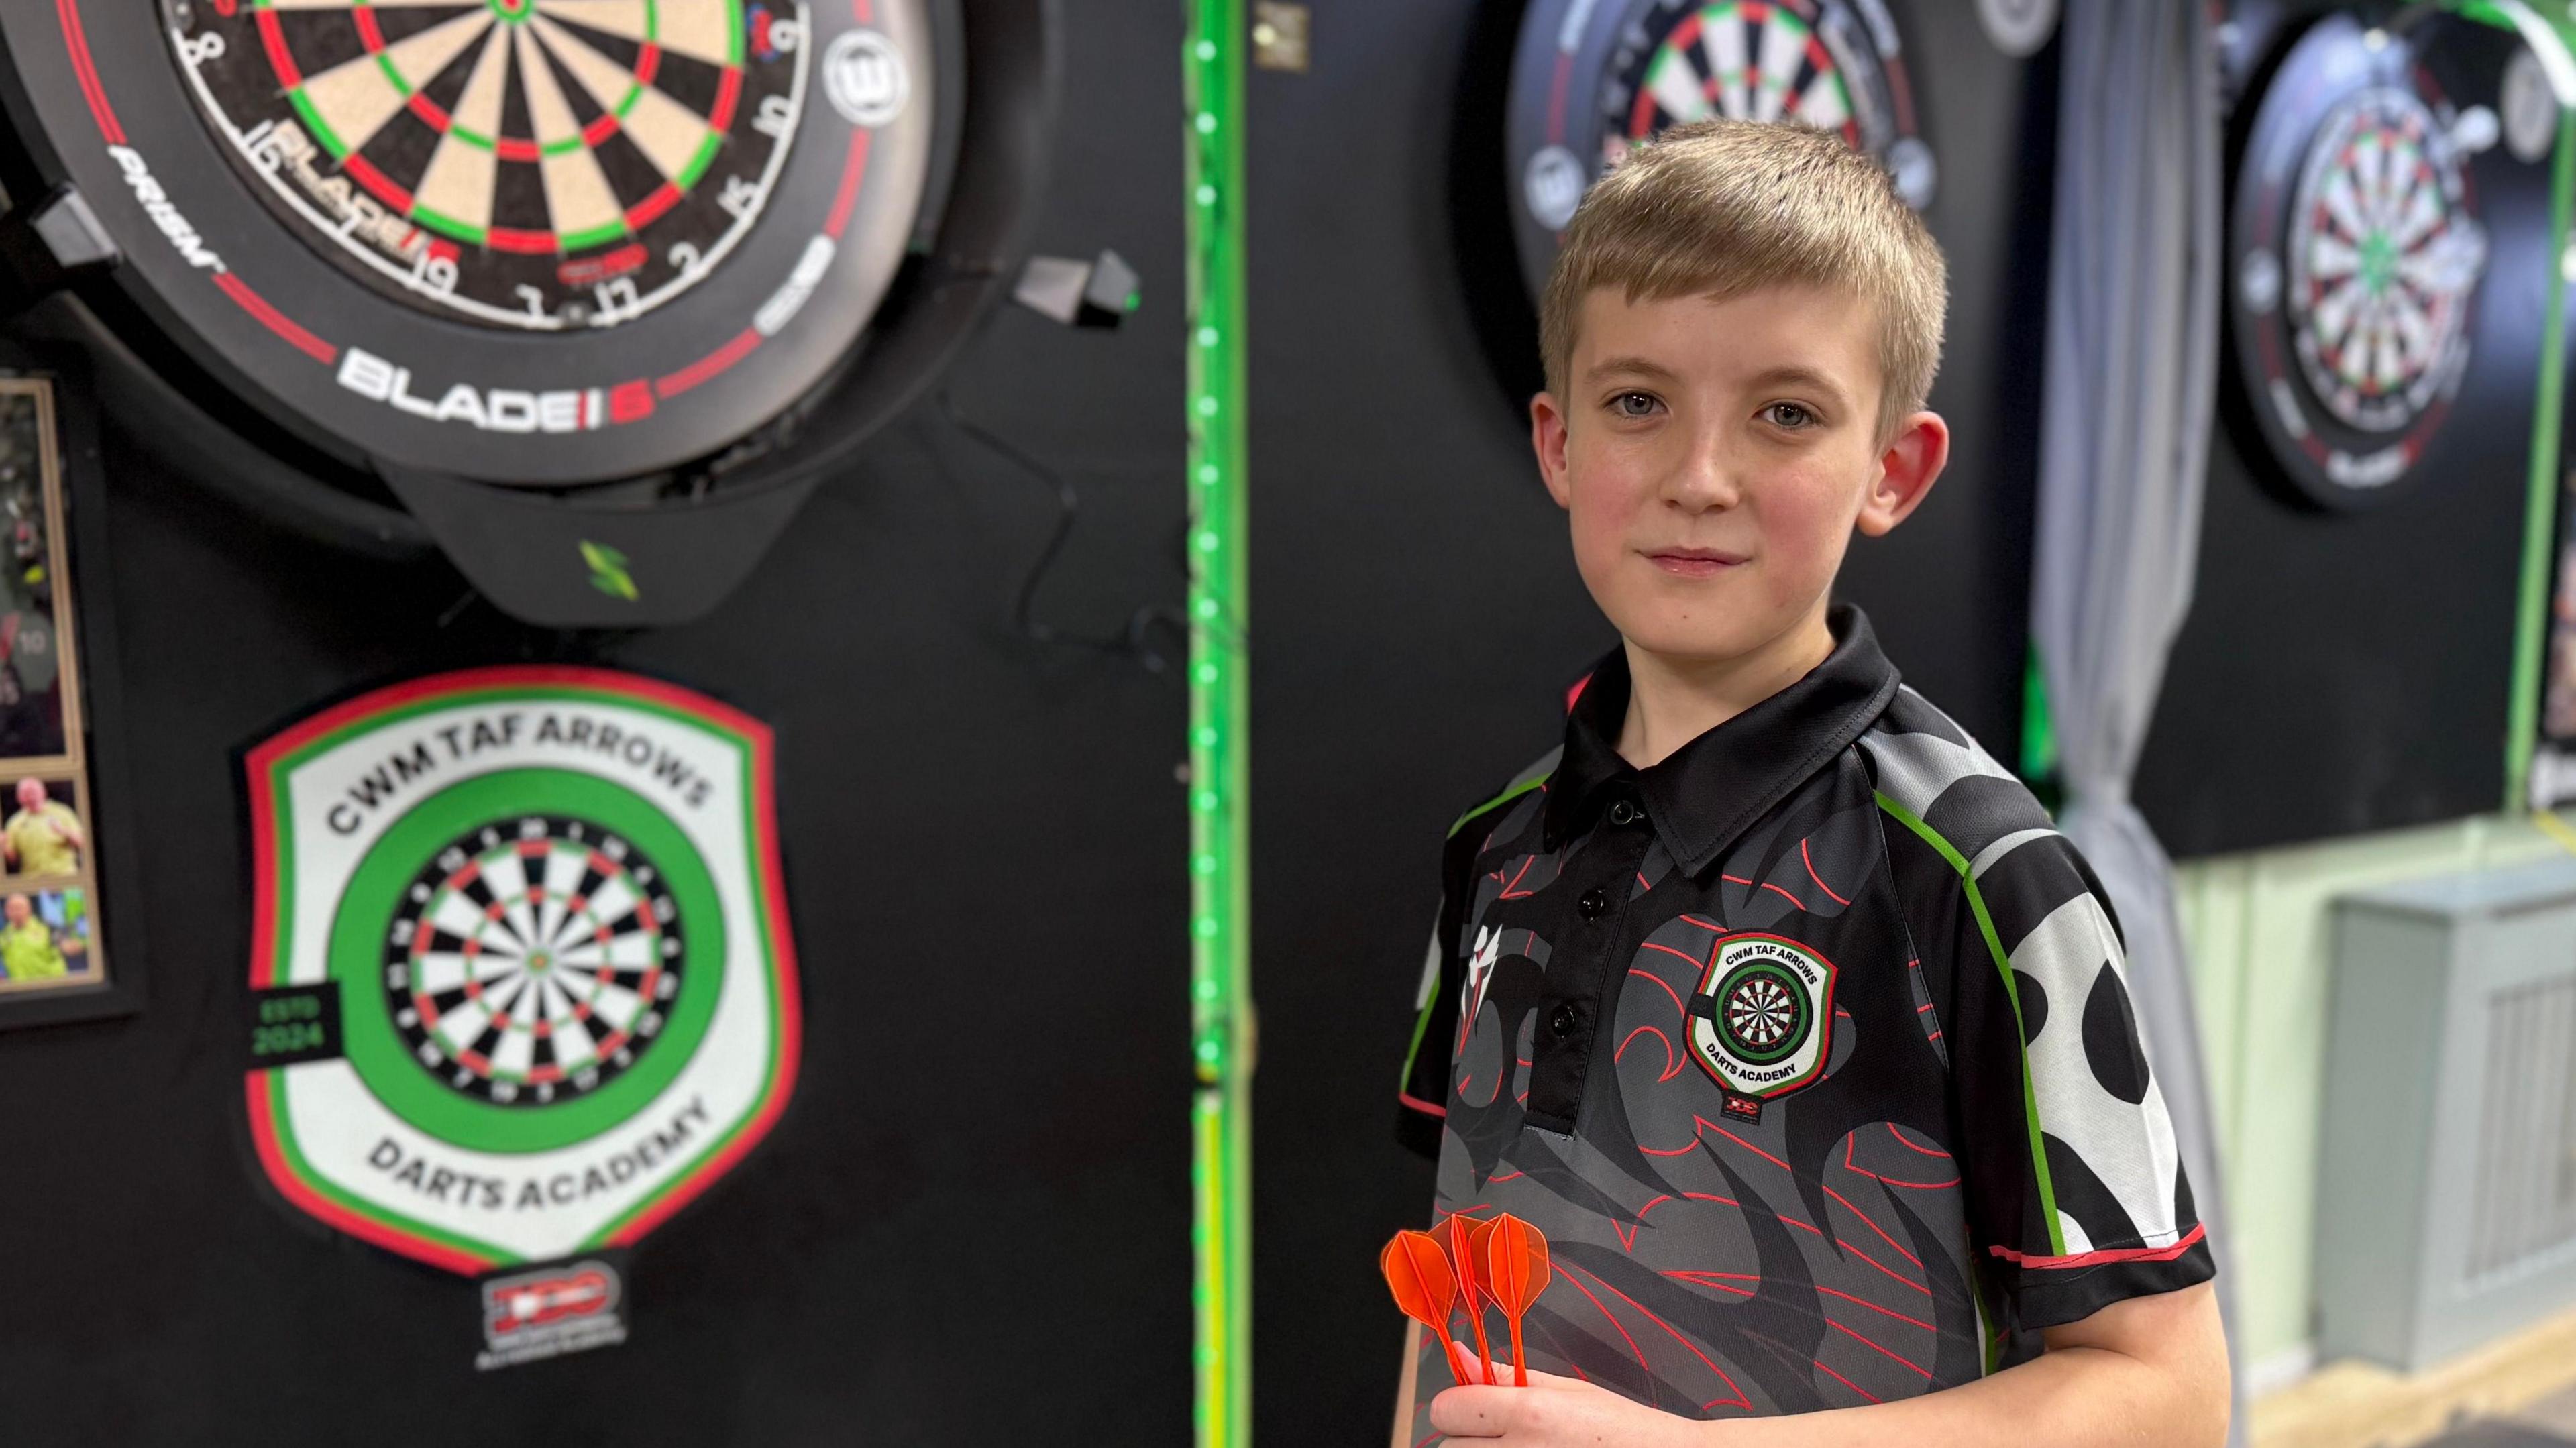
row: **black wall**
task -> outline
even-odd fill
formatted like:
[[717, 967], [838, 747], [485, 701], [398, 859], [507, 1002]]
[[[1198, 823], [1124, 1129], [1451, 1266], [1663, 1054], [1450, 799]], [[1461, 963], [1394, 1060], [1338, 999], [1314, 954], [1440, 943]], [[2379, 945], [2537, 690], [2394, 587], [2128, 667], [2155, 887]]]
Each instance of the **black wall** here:
[[[2548, 163], [2521, 163], [2501, 144], [2471, 160], [2471, 177], [2491, 248], [2472, 322], [2472, 353], [2449, 418], [2428, 448], [2411, 492], [2369, 512], [2329, 513], [2295, 500], [2243, 411], [2232, 356], [2222, 354], [2220, 387], [2227, 403], [2209, 459], [2206, 510], [2192, 610], [2177, 641], [2132, 794], [2169, 850], [2185, 856], [2400, 827], [2500, 808], [2526, 485], [2547, 267]], [[2518, 41], [2482, 26], [2444, 22], [2428, 34], [2427, 66], [2455, 103], [2494, 105], [2499, 72]], [[2247, 26], [2271, 24], [2271, 10], [2302, 12], [2244, 40], [2262, 53], [2323, 5], [2243, 7]], [[2249, 94], [2230, 123], [2231, 149], [2246, 126]]]
[[[112, 557], [81, 560], [80, 588], [112, 591], [123, 636], [124, 709], [95, 724], [129, 758], [139, 877], [110, 880], [109, 950], [128, 920], [150, 941], [150, 1001], [136, 1018], [0, 1034], [0, 1183], [20, 1220], [0, 1241], [0, 1442], [11, 1444], [803, 1443], [1182, 1443], [1189, 1425], [1187, 1036], [1181, 688], [1125, 660], [1016, 638], [1009, 603], [1054, 520], [1051, 489], [975, 448], [926, 407], [879, 440], [862, 471], [826, 486], [742, 592], [700, 625], [621, 640], [541, 636], [496, 617], [443, 563], [388, 568], [301, 544], [200, 494], [165, 455], [111, 430], [105, 462]], [[249, 896], [232, 749], [350, 687], [458, 664], [572, 657], [671, 677], [733, 701], [776, 726], [785, 859], [808, 1018], [804, 1073], [779, 1129], [732, 1174], [642, 1244], [632, 1260], [633, 1337], [624, 1347], [478, 1375], [479, 1318], [471, 1284], [330, 1234], [270, 1198], [249, 1155], [240, 1106]], [[1139, 604], [1178, 609], [1182, 426], [1178, 12], [1089, 0], [1069, 6], [1064, 104], [1040, 248], [1075, 255], [1113, 244], [1145, 273], [1144, 306], [1119, 334], [1071, 333], [1021, 311], [1000, 315], [955, 378], [960, 409], [1059, 467], [1084, 494], [1081, 522], [1038, 607], [1056, 625], [1112, 634]]]
[[[1252, 90], [1254, 911], [1263, 1044], [1256, 1130], [1257, 1436], [1288, 1445], [1384, 1441], [1404, 1330], [1373, 1264], [1388, 1235], [1429, 1215], [1431, 1169], [1394, 1145], [1395, 1088], [1437, 894], [1438, 845], [1450, 821], [1556, 742], [1564, 687], [1617, 638], [1589, 601], [1529, 454], [1524, 413], [1487, 355], [1499, 342], [1504, 369], [1534, 370], [1534, 335], [1510, 265], [1478, 250], [1509, 245], [1503, 215], [1476, 206], [1493, 188], [1452, 167], [1502, 168], [1497, 112], [1516, 6], [1415, 0], [1403, 5], [1317, 6], [1311, 74], [1257, 74]], [[2010, 762], [2018, 749], [2053, 97], [2053, 50], [2029, 65], [2004, 60], [1971, 21], [1908, 25], [1909, 63], [1943, 178], [1929, 217], [1953, 266], [1948, 358], [1934, 400], [1958, 434], [1951, 469], [1921, 513], [1888, 539], [1857, 544], [1843, 578], [1906, 676]], [[1461, 285], [1461, 250], [1495, 286]]]
[[[441, 564], [387, 568], [297, 543], [191, 489], [165, 454], [110, 432], [106, 464], [113, 557], [85, 561], [83, 586], [113, 588], [125, 645], [123, 717], [98, 721], [130, 757], [140, 879], [111, 881], [113, 908], [149, 928], [152, 998], [136, 1019], [0, 1035], [0, 1167], [23, 1222], [0, 1251], [0, 1419], [16, 1442], [445, 1442], [466, 1431], [507, 1442], [1181, 1443], [1190, 1414], [1181, 690], [1131, 659], [1017, 637], [1009, 602], [1053, 521], [1050, 492], [921, 408], [812, 505], [743, 592], [698, 626], [619, 640], [538, 635], [501, 620]], [[310, 1227], [257, 1186], [238, 1107], [248, 892], [231, 750], [350, 687], [460, 664], [566, 656], [662, 674], [730, 699], [778, 727], [787, 868], [810, 1024], [804, 1076], [778, 1132], [728, 1179], [641, 1245], [633, 1264], [634, 1338], [621, 1349], [476, 1376], [473, 1296], [463, 1283]], [[1311, 75], [1256, 74], [1252, 88], [1254, 908], [1263, 1038], [1256, 1144], [1258, 1416], [1265, 1442], [1374, 1442], [1386, 1425], [1401, 1329], [1372, 1268], [1386, 1234], [1425, 1215], [1430, 1173], [1391, 1142], [1392, 1096], [1447, 821], [1553, 740], [1562, 687], [1615, 638], [1583, 595], [1488, 343], [1527, 326], [1525, 300], [1461, 284], [1461, 251], [1506, 244], [1455, 165], [1498, 165], [1499, 134], [1470, 126], [1508, 55], [1510, 5], [1319, 5]], [[1064, 112], [1040, 248], [1073, 255], [1113, 244], [1144, 273], [1144, 309], [1108, 338], [1003, 315], [957, 374], [960, 407], [1057, 467], [1084, 493], [1080, 526], [1037, 606], [1058, 627], [1113, 634], [1139, 605], [1176, 606], [1182, 510], [1178, 10], [1071, 0]], [[2009, 760], [2017, 743], [2046, 184], [2047, 70], [2003, 61], [1972, 24], [1909, 25], [1912, 66], [1944, 178], [1932, 216], [1955, 268], [1950, 355], [1936, 399], [1959, 433], [1950, 477], [1897, 537], [1857, 548], [1845, 579], [1910, 677]]]

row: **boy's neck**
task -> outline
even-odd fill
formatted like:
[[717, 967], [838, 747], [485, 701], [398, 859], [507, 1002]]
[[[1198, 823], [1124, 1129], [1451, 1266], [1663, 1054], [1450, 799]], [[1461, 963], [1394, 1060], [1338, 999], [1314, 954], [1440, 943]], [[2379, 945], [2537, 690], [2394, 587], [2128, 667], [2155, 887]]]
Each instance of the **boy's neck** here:
[[1801, 622], [1748, 653], [1724, 659], [1673, 658], [1653, 653], [1628, 640], [1622, 642], [1632, 678], [1628, 706], [1616, 747], [1620, 756], [1637, 769], [1652, 767], [1700, 736], [1793, 684], [1823, 662], [1835, 647], [1823, 600]]

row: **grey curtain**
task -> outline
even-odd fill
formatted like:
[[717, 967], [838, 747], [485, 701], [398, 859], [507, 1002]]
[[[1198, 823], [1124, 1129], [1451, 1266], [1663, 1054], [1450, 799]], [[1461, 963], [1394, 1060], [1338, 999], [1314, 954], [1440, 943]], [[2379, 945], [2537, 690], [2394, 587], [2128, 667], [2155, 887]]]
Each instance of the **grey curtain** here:
[[[2131, 993], [2201, 1216], [2221, 1265], [2218, 1294], [2236, 1339], [2220, 1167], [2168, 857], [2128, 795], [2170, 650], [2192, 595], [2214, 395], [2223, 260], [2219, 99], [2207, 5], [2201, 0], [2068, 0], [2061, 28], [2062, 73], [2033, 596], [2033, 633], [2057, 734], [2067, 803], [2060, 825], [2097, 870], [2124, 927]], [[2232, 1441], [2245, 1438], [2241, 1386]]]

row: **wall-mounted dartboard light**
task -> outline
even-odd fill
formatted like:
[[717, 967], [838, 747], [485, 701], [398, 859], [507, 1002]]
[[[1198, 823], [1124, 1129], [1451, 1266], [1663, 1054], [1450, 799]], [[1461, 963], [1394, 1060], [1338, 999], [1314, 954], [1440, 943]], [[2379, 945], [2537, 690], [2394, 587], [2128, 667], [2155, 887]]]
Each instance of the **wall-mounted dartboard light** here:
[[1636, 144], [1675, 124], [1715, 117], [1800, 121], [1839, 133], [1886, 164], [1906, 200], [1918, 209], [1930, 203], [1938, 181], [1933, 152], [1920, 132], [1898, 24], [1883, 0], [1532, 0], [1521, 22], [1505, 119], [1509, 190], [1522, 272], [1533, 295], [1543, 286], [1563, 229], [1592, 181]]
[[[13, 199], [52, 204], [51, 225], [0, 226], [21, 293], [74, 278], [73, 327], [120, 372], [106, 392], [144, 434], [184, 450], [189, 471], [296, 528], [384, 555], [442, 548], [482, 593], [520, 619], [563, 627], [665, 624], [702, 615], [746, 576], [817, 482], [847, 464], [864, 437], [929, 386], [1018, 272], [1052, 105], [1054, 0], [242, 0], [63, 0], [0, 12], [0, 94], [11, 124], [0, 173]], [[67, 186], [122, 256], [81, 272], [79, 211], [59, 212]]]

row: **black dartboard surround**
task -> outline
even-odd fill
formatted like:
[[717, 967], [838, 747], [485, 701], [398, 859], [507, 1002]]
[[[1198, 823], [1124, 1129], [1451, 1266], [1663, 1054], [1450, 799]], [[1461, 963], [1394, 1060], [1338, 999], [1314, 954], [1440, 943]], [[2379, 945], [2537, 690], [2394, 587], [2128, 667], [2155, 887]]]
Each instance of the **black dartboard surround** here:
[[[533, 286], [552, 322], [519, 326], [437, 305], [337, 246], [259, 173], [269, 159], [288, 160], [256, 77], [390, 64], [366, 48], [418, 43], [418, 30], [370, 37], [351, 12], [255, 10], [234, 0], [66, 0], [0, 12], [22, 137], [45, 175], [78, 186], [128, 253], [110, 282], [200, 369], [331, 457], [506, 485], [573, 485], [656, 473], [708, 456], [762, 425], [836, 373], [896, 277], [930, 180], [940, 73], [927, 0], [725, 0], [744, 25], [734, 104], [715, 126], [721, 70], [665, 50], [664, 132], [694, 113], [710, 155], [677, 197], [653, 198], [651, 160], [631, 138], [647, 122], [602, 123], [615, 102], [587, 111], [578, 148], [596, 156], [628, 235], [568, 225], [551, 284]], [[413, 78], [418, 96], [350, 151], [377, 184], [360, 185], [342, 156], [315, 167], [374, 200], [419, 188], [438, 139], [424, 113], [455, 114], [474, 58], [470, 48]], [[564, 97], [622, 60], [630, 76], [644, 66], [632, 38], [548, 16], [551, 36], [511, 42], [537, 52]], [[525, 215], [529, 177], [564, 154], [523, 95], [493, 138], [546, 153], [494, 187]], [[502, 9], [543, 15], [557, 0], [479, 0], [411, 8], [421, 18], [538, 33]], [[458, 247], [460, 277], [515, 288], [531, 254]], [[660, 10], [703, 15], [720, 0], [661, 0]], [[595, 22], [617, 7], [577, 3], [565, 10]], [[699, 272], [673, 264], [673, 246], [695, 246]], [[769, 56], [749, 44], [753, 24], [768, 25]]]
[[1938, 172], [1932, 149], [1921, 133], [1899, 27], [1885, 0], [1532, 0], [1521, 22], [1506, 113], [1507, 189], [1523, 278], [1533, 294], [1542, 288], [1563, 228], [1585, 189], [1630, 145], [1673, 123], [1721, 115], [1761, 119], [1802, 119], [1837, 132], [1887, 165], [1908, 202], [1920, 210], [1935, 194]]
[[2404, 41], [2340, 15], [2320, 19], [2290, 42], [2256, 102], [2234, 165], [2225, 280], [2232, 360], [2242, 413], [2297, 496], [2337, 511], [2376, 507], [2402, 496], [2421, 480], [2418, 464], [2446, 421], [2475, 342], [2476, 292], [2488, 253], [2469, 158], [2492, 139], [2492, 124], [2467, 124]]

